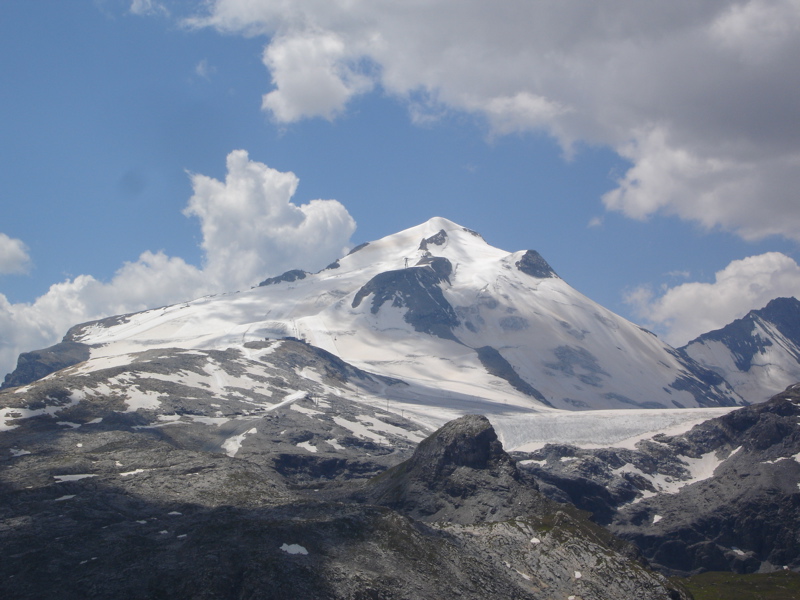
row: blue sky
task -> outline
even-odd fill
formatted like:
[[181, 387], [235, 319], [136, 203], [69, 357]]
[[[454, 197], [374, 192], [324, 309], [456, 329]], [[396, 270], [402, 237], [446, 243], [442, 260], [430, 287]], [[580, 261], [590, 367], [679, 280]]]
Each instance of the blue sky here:
[[[480, 232], [489, 243], [508, 250], [537, 249], [578, 291], [677, 344], [761, 306], [773, 297], [800, 293], [800, 174], [800, 5], [795, 1], [653, 2], [646, 11], [632, 0], [615, 0], [588, 9], [586, 3], [508, 1], [501, 12], [478, 0], [367, 3], [332, 0], [282, 1], [12, 0], [0, 4], [0, 204], [0, 372], [10, 370], [19, 352], [55, 343], [76, 322], [250, 285], [289, 268], [316, 269], [335, 259], [342, 250], [441, 215]], [[293, 196], [280, 187], [290, 171], [300, 181]]]

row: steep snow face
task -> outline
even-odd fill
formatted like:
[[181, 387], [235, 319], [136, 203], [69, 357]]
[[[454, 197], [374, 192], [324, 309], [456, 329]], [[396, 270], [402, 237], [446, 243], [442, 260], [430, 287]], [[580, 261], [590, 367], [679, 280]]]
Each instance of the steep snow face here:
[[441, 217], [360, 247], [316, 275], [296, 271], [266, 280], [263, 285], [245, 292], [207, 298], [88, 325], [73, 332], [72, 340], [91, 345], [94, 359], [165, 347], [208, 349], [242, 348], [246, 342], [288, 337], [301, 338], [366, 371], [405, 380], [408, 399], [427, 404], [484, 403], [524, 410], [694, 407], [702, 405], [730, 405], [741, 401], [722, 381], [647, 332], [589, 300], [562, 280], [538, 253], [531, 251], [510, 253], [490, 246], [477, 234]]
[[738, 394], [750, 402], [760, 402], [783, 390], [800, 379], [800, 301], [794, 298], [777, 298], [762, 309], [753, 311], [723, 328], [700, 336], [681, 349], [682, 353], [725, 378]]

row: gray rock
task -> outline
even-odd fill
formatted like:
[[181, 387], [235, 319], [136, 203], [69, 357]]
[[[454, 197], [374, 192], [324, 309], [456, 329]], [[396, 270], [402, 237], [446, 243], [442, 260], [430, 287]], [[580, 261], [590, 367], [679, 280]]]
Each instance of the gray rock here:
[[558, 278], [558, 276], [552, 268], [542, 256], [536, 250], [528, 250], [515, 265], [520, 271], [530, 276], [543, 279], [546, 278]]
[[90, 349], [87, 345], [76, 342], [65, 341], [50, 347], [35, 351], [23, 353], [18, 357], [17, 367], [13, 372], [6, 375], [0, 389], [24, 385], [42, 378], [54, 372], [87, 360], [90, 355]]

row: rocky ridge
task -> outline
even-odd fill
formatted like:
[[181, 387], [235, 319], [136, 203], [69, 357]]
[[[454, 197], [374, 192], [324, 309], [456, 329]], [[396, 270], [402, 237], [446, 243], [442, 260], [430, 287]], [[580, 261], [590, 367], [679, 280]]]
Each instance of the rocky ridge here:
[[582, 449], [566, 445], [551, 444], [535, 452], [516, 455], [523, 470], [538, 480], [541, 491], [550, 497], [577, 505], [593, 514], [593, 519], [620, 537], [635, 542], [648, 560], [663, 572], [684, 575], [710, 570], [730, 570], [742, 573], [800, 568], [800, 384], [791, 386], [765, 403], [742, 408], [695, 426], [685, 434], [670, 436], [661, 434], [638, 443], [635, 448]]
[[720, 329], [706, 333], [693, 340], [679, 350], [681, 354], [696, 361], [725, 379], [739, 395], [753, 402], [762, 402], [800, 379], [800, 301], [793, 297], [774, 299], [761, 309], [751, 311], [741, 319], [737, 319]]

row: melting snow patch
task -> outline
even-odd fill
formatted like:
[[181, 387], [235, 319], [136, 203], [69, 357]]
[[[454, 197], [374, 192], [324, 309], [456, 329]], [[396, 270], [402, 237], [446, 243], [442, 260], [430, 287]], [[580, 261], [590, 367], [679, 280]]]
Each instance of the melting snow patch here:
[[307, 441], [296, 444], [297, 447], [302, 448], [308, 451], [313, 453], [317, 453], [317, 448], [308, 441]]
[[355, 435], [359, 437], [370, 439], [378, 443], [389, 444], [388, 440], [385, 437], [371, 431], [363, 423], [350, 421], [342, 417], [336, 416], [332, 418], [336, 424], [351, 431]]
[[65, 495], [55, 499], [56, 502], [63, 501], [71, 499], [75, 497], [74, 493], [73, 495]]
[[335, 438], [332, 438], [324, 441], [337, 450], [343, 450], [346, 448], [340, 444], [338, 442]]
[[127, 398], [124, 399], [127, 407], [125, 412], [134, 412], [140, 409], [151, 410], [156, 409], [160, 406], [159, 393], [152, 391], [143, 391], [134, 386], [127, 387]]
[[654, 524], [658, 523], [663, 517], [660, 515], [654, 515], [652, 522]]
[[311, 416], [321, 415], [324, 414], [323, 412], [301, 406], [295, 403], [290, 406], [291, 409], [298, 412]]
[[142, 473], [146, 471], [145, 469], [137, 468], [137, 469], [127, 472], [123, 472], [119, 473], [120, 476], [125, 477], [136, 474]]
[[539, 538], [533, 537], [532, 539], [531, 537], [530, 543], [535, 545], [541, 543], [541, 541]]
[[373, 430], [394, 435], [405, 438], [413, 442], [419, 443], [426, 437], [416, 432], [411, 432], [404, 429], [384, 422], [377, 419], [360, 415], [355, 418]]
[[170, 516], [178, 516], [182, 515], [182, 513], [178, 511], [172, 511], [167, 514]]
[[740, 549], [736, 547], [732, 547], [733, 552], [739, 556], [745, 556], [746, 554], [745, 552]]
[[55, 424], [65, 426], [73, 428], [80, 428], [82, 424], [66, 421], [59, 421]]
[[[5, 431], [13, 429], [19, 425], [12, 421], [20, 419], [25, 419], [41, 415], [47, 415], [52, 416], [61, 411], [76, 405], [85, 398], [85, 394], [80, 391], [73, 391], [69, 397], [69, 403], [61, 405], [50, 405], [40, 409], [16, 408], [11, 407], [0, 409], [0, 431]], [[49, 402], [54, 399], [48, 398]]]
[[53, 476], [57, 483], [75, 481], [80, 480], [86, 478], [96, 477], [96, 474], [69, 474], [67, 475], [57, 475]]
[[17, 457], [26, 455], [31, 454], [31, 452], [26, 450], [20, 449], [12, 448], [11, 447], [10, 452], [13, 457]]
[[307, 549], [302, 546], [298, 544], [288, 544], [284, 543], [280, 548], [282, 550], [287, 553], [292, 554], [297, 554], [308, 555]]
[[[681, 458], [684, 462], [689, 473], [689, 478], [682, 480], [673, 478], [660, 473], [649, 474], [628, 463], [612, 471], [615, 475], [622, 473], [634, 473], [641, 476], [650, 481], [659, 493], [673, 494], [678, 492], [683, 487], [712, 477], [715, 470], [724, 461], [716, 457], [714, 450], [697, 458], [682, 456]], [[642, 496], [632, 502], [635, 503], [645, 498], [651, 497], [656, 494], [642, 489]]]
[[241, 447], [244, 440], [247, 435], [257, 433], [257, 428], [253, 428], [241, 434], [233, 436], [225, 440], [221, 446], [229, 457], [234, 457]]
[[289, 405], [298, 400], [306, 397], [307, 392], [303, 391], [296, 391], [291, 393], [284, 397], [282, 401], [267, 408], [265, 412], [271, 412], [275, 410]]
[[579, 571], [575, 571], [574, 574], [575, 579], [579, 579], [582, 577], [582, 573]]
[[213, 417], [197, 415], [184, 415], [192, 421], [202, 423], [209, 425], [214, 425], [218, 427], [223, 424], [228, 422], [230, 419], [226, 417]]

